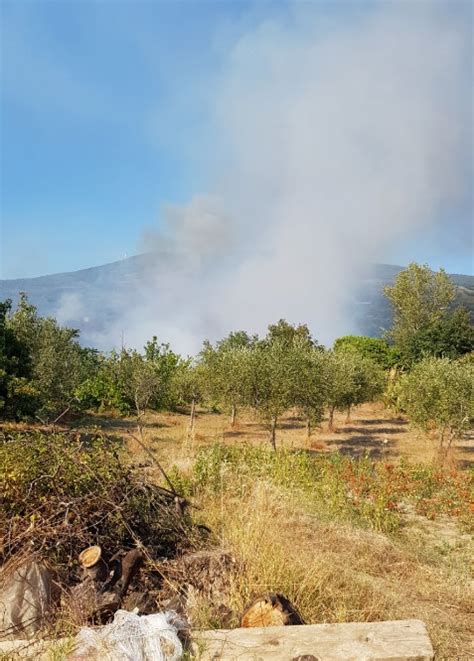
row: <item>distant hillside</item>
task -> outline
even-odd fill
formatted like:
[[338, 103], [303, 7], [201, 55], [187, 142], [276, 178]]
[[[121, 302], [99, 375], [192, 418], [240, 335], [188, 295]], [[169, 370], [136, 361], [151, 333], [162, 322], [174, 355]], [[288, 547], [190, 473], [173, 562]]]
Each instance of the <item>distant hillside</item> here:
[[[26, 292], [30, 300], [44, 316], [55, 316], [61, 322], [81, 330], [81, 339], [84, 344], [94, 345], [96, 339], [99, 335], [107, 333], [108, 327], [116, 321], [118, 314], [117, 300], [134, 302], [138, 291], [147, 284], [148, 255], [139, 255], [116, 262], [77, 271], [24, 279], [0, 280], [0, 301], [10, 297], [15, 302], [20, 291]], [[371, 270], [371, 275], [361, 281], [358, 287], [358, 294], [351, 307], [350, 314], [357, 324], [360, 333], [379, 337], [383, 331], [391, 326], [391, 312], [389, 304], [383, 294], [383, 287], [392, 282], [402, 267], [377, 263]], [[474, 276], [452, 274], [452, 278], [458, 288], [458, 300], [469, 309], [474, 320]]]

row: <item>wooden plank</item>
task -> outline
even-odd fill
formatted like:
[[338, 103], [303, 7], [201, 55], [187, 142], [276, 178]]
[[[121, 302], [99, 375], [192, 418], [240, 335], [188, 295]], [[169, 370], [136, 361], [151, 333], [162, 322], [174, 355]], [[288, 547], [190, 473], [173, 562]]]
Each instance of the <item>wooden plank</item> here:
[[[418, 620], [387, 621], [385, 622], [305, 625], [192, 632], [192, 649], [195, 659], [202, 661], [264, 661], [268, 659], [279, 661], [431, 661], [434, 657], [433, 649], [424, 623]], [[36, 661], [49, 661], [51, 657], [51, 647], [69, 652], [73, 647], [72, 639], [60, 639], [55, 641], [37, 641], [13, 640], [0, 642], [0, 656], [4, 655], [8, 659], [28, 659]]]
[[259, 661], [269, 659], [277, 661], [431, 661], [434, 657], [433, 649], [424, 623], [418, 620], [404, 620], [369, 623], [325, 624], [226, 630], [193, 632], [193, 652], [200, 661], [222, 660]]

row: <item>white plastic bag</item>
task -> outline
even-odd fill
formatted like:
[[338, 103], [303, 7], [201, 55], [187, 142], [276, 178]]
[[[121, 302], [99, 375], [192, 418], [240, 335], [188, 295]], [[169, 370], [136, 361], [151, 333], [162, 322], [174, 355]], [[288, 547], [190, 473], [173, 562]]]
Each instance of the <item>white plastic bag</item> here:
[[140, 616], [133, 612], [118, 610], [115, 614], [113, 622], [97, 629], [89, 628], [82, 628], [76, 637], [76, 647], [72, 659], [88, 658], [96, 658], [102, 661], [177, 661], [181, 658], [183, 651], [182, 642], [178, 639], [177, 631], [185, 628], [185, 623], [173, 612], [158, 613]]

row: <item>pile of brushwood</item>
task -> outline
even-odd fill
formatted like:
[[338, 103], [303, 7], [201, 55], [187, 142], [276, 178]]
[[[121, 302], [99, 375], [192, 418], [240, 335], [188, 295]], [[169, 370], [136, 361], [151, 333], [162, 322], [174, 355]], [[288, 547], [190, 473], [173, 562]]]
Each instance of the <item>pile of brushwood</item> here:
[[[193, 523], [183, 500], [171, 489], [161, 487], [147, 479], [143, 472], [126, 464], [121, 458], [120, 440], [101, 435], [46, 433], [4, 434], [0, 437], [0, 578], [14, 574], [18, 567], [34, 565], [48, 568], [58, 595], [57, 605], [74, 596], [73, 602], [92, 593], [97, 604], [108, 593], [109, 616], [116, 607], [121, 607], [132, 577], [131, 591], [142, 597], [153, 588], [159, 589], [163, 577], [157, 568], [163, 560], [171, 559], [203, 547], [203, 531]], [[93, 546], [94, 569], [80, 557], [81, 551]]]

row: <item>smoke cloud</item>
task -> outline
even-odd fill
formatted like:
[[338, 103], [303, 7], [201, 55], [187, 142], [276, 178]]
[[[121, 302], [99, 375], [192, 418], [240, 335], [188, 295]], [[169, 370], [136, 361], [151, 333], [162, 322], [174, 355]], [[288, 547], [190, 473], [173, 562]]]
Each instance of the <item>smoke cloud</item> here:
[[471, 145], [469, 81], [470, 33], [466, 18], [467, 5], [424, 3], [381, 3], [343, 23], [312, 16], [309, 5], [296, 5], [292, 21], [268, 20], [240, 38], [232, 47], [212, 99], [212, 143], [203, 159], [209, 171], [209, 191], [184, 205], [164, 207], [159, 231], [146, 230], [142, 248], [150, 253], [144, 275], [148, 285], [140, 288], [120, 325], [125, 331], [127, 343], [139, 345], [154, 333], [183, 352], [196, 352], [206, 336], [213, 340], [239, 327], [262, 334], [269, 323], [283, 317], [293, 323], [307, 322], [315, 336], [324, 343], [356, 329], [347, 307], [355, 295], [352, 287], [370, 263], [382, 260], [394, 242], [430, 226], [449, 205], [457, 203], [466, 193]]

